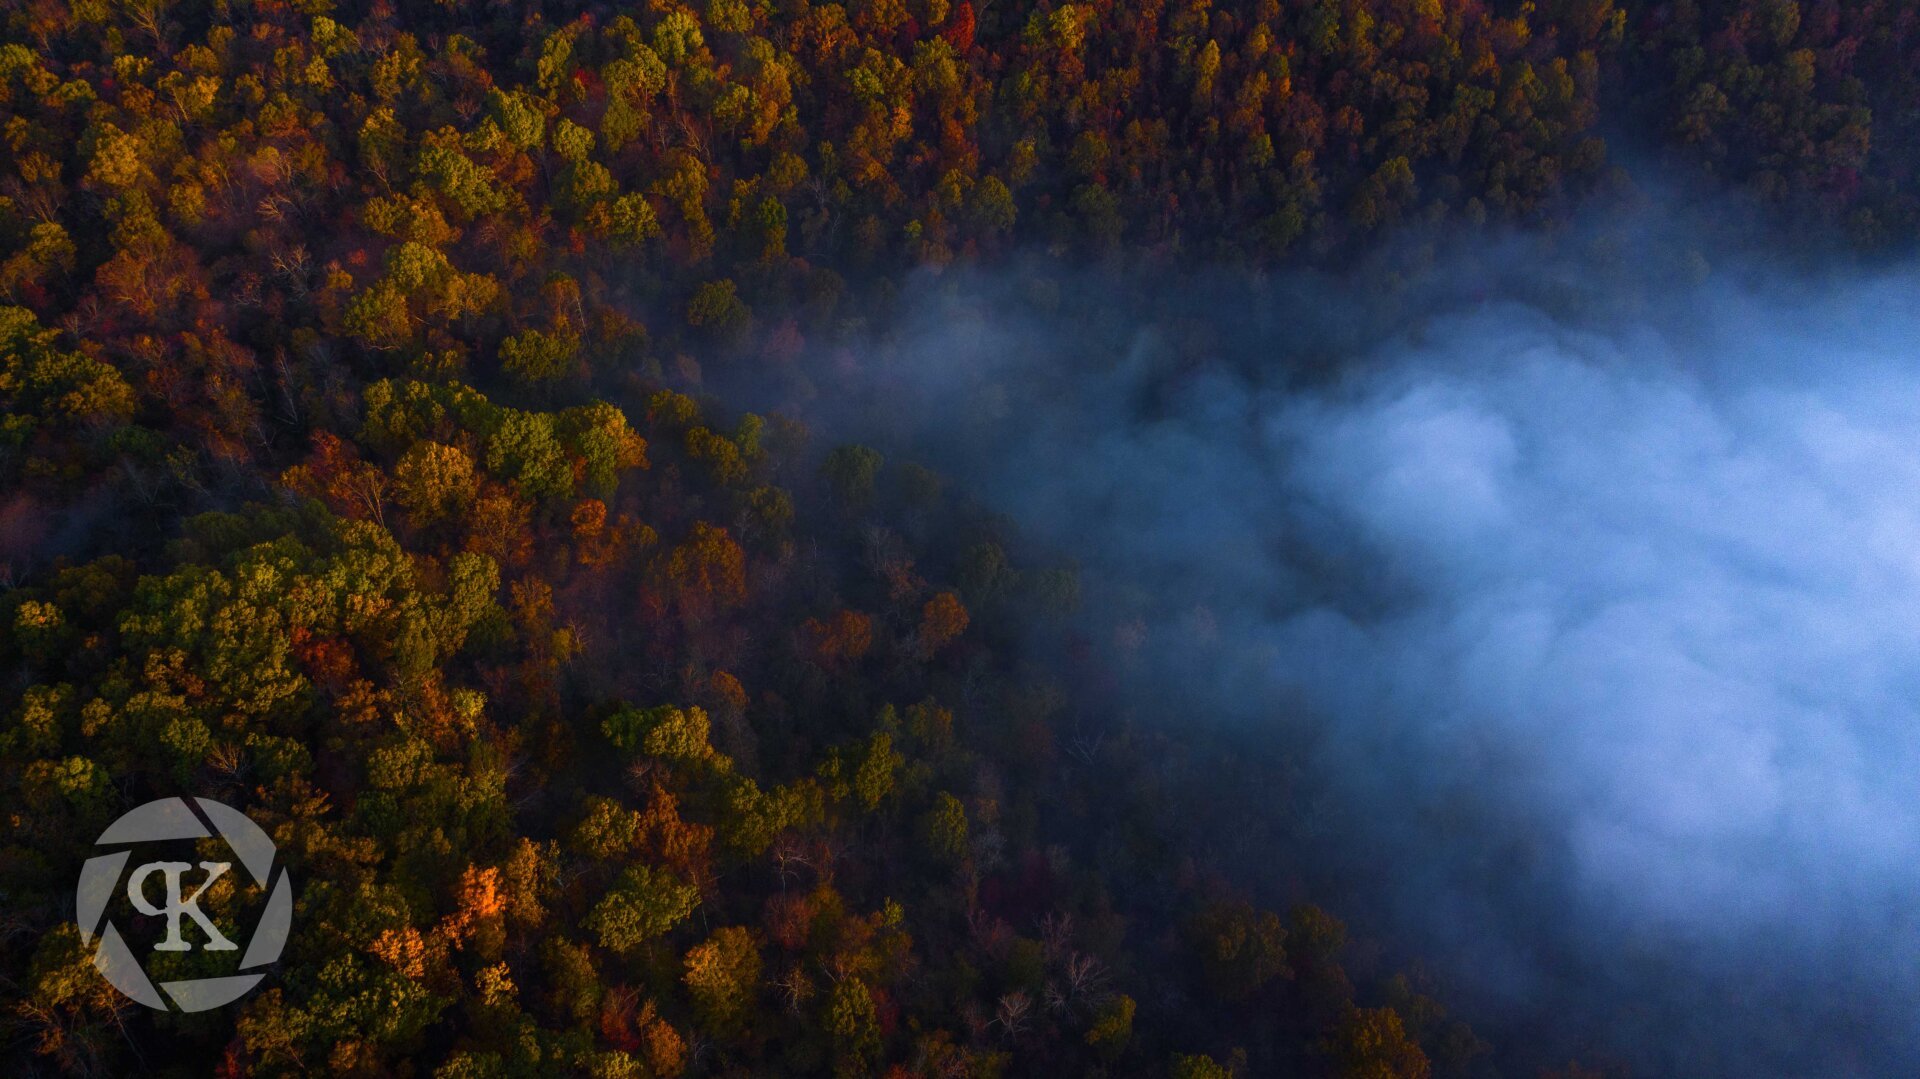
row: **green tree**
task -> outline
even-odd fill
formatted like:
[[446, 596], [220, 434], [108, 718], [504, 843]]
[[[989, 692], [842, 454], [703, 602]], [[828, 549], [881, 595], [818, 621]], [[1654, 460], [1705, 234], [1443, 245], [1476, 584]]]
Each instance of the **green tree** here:
[[502, 340], [499, 351], [502, 369], [523, 383], [533, 385], [552, 382], [575, 373], [580, 345], [579, 336], [565, 332], [548, 333], [535, 328]]
[[690, 300], [687, 310], [687, 321], [689, 325], [707, 330], [717, 341], [730, 344], [739, 342], [750, 328], [752, 315], [750, 310], [737, 294], [735, 283], [728, 278], [702, 284]]
[[626, 955], [662, 936], [690, 915], [699, 902], [698, 890], [665, 873], [644, 865], [636, 865], [625, 870], [616, 885], [593, 908], [584, 923], [605, 949]]
[[855, 444], [838, 447], [829, 453], [822, 467], [822, 472], [831, 486], [836, 497], [846, 504], [857, 507], [866, 505], [873, 496], [876, 480], [884, 459], [879, 452], [869, 447]]
[[870, 812], [877, 810], [883, 801], [893, 792], [896, 772], [904, 762], [904, 758], [893, 749], [891, 735], [879, 731], [868, 740], [854, 773], [852, 789], [862, 808]]
[[969, 826], [964, 804], [950, 792], [942, 791], [935, 796], [935, 804], [921, 819], [922, 840], [927, 850], [940, 862], [957, 865], [969, 852]]
[[878, 1060], [882, 1049], [882, 1039], [877, 1013], [870, 990], [859, 977], [847, 977], [837, 982], [827, 1000], [826, 1027], [833, 1044], [835, 1074], [841, 1076], [865, 1076]]
[[524, 150], [537, 150], [544, 141], [546, 122], [545, 114], [537, 101], [520, 92], [510, 92], [495, 88], [489, 92], [487, 102], [489, 113], [512, 144]]

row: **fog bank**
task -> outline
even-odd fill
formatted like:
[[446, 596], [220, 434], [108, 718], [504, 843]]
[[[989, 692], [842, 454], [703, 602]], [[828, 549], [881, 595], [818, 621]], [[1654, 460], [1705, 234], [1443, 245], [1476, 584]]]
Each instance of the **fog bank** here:
[[906, 328], [862, 360], [859, 428], [954, 472], [1036, 541], [1081, 561], [1095, 634], [1132, 619], [1137, 667], [1190, 722], [1236, 724], [1299, 744], [1320, 799], [1292, 829], [1322, 839], [1330, 873], [1358, 886], [1380, 923], [1426, 957], [1481, 1023], [1614, 1052], [1649, 1074], [1884, 1074], [1920, 1065], [1911, 1016], [1920, 999], [1920, 616], [1920, 315], [1910, 274], [1814, 279], [1698, 265], [1654, 288], [1587, 253], [1531, 256], [1523, 247], [1500, 274], [1435, 271], [1388, 296], [1305, 278], [1245, 294], [1177, 283], [1151, 314], [1103, 298], [1097, 281], [933, 280], [908, 297]]

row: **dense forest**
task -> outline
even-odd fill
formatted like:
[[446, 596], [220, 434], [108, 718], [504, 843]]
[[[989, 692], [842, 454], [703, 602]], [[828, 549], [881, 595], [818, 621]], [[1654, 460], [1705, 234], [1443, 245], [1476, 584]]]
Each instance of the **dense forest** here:
[[[1551, 228], [1583, 200], [1630, 186], [1639, 160], [1743, 192], [1787, 227], [1871, 252], [1920, 238], [1920, 20], [1907, 4], [1779, 0], [1222, 0], [1016, 4], [959, 0], [659, 0], [633, 5], [297, 0], [15, 0], [0, 27], [0, 725], [0, 1022], [10, 1074], [597, 1076], [1319, 1075], [1403, 1079], [1490, 1074], [1510, 1058], [1450, 1016], [1432, 985], [1377, 959], [1309, 895], [1263, 896], [1186, 841], [1208, 753], [1173, 724], [1102, 724], [1093, 705], [1112, 677], [1076, 627], [1077, 573], [1054, 552], [1035, 552], [949, 478], [808, 421], [906, 276], [1014, 260], [1232, 269], [1339, 265], [1416, 226]], [[299, 889], [292, 942], [266, 986], [234, 1007], [193, 1016], [145, 1011], [103, 982], [71, 918], [74, 876], [103, 826], [134, 804], [183, 792], [224, 800], [265, 826]], [[233, 924], [261, 897], [229, 879], [206, 895], [214, 919]], [[777, 385], [792, 408], [747, 412], [726, 386]], [[165, 956], [169, 977], [216, 962], [203, 952]]]

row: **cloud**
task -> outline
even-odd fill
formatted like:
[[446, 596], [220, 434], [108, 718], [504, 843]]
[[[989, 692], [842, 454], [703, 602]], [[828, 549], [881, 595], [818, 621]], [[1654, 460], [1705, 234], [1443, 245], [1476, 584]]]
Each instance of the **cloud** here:
[[1408, 582], [1411, 594], [1384, 613], [1350, 619], [1341, 666], [1375, 672], [1358, 683], [1280, 664], [1277, 672], [1339, 711], [1385, 712], [1387, 721], [1429, 731], [1463, 725], [1528, 752], [1530, 774], [1510, 778], [1557, 818], [1584, 891], [1628, 919], [1704, 935], [1790, 931], [1807, 908], [1902, 901], [1920, 879], [1920, 821], [1913, 783], [1920, 770], [1920, 504], [1920, 371], [1903, 375], [1900, 355], [1810, 370], [1733, 371], [1732, 359], [1754, 345], [1752, 327], [1720, 326], [1718, 376], [1697, 376], [1698, 360], [1647, 334], [1630, 342], [1562, 332], [1523, 311], [1499, 310], [1445, 323], [1434, 344], [1395, 356], [1389, 369], [1364, 374], [1337, 399], [1310, 398], [1273, 416], [1273, 447], [1288, 459], [1287, 485]]
[[[1576, 310], [1508, 285], [1447, 280], [1326, 373], [1303, 374], [1301, 355], [1331, 339], [1326, 327], [1369, 320], [1374, 300], [1337, 297], [1327, 281], [1276, 283], [1247, 319], [1206, 287], [1187, 290], [1167, 306], [1228, 326], [1191, 345], [1159, 315], [1101, 308], [1098, 283], [1071, 283], [1074, 315], [1019, 313], [999, 282], [942, 283], [877, 367], [874, 384], [900, 425], [939, 420], [893, 433], [963, 476], [1039, 541], [1082, 560], [1097, 608], [1145, 611], [1166, 698], [1206, 703], [1190, 711], [1310, 744], [1309, 769], [1325, 792], [1323, 830], [1371, 882], [1383, 921], [1412, 936], [1470, 1001], [1521, 1028], [1548, 1014], [1648, 1069], [1703, 1074], [1872, 1074], [1918, 1062], [1906, 1038], [1920, 990], [1920, 501], [1920, 316], [1910, 275], [1796, 277], [1747, 265], [1619, 303], [1600, 274]], [[1538, 278], [1577, 281], [1562, 256]]]

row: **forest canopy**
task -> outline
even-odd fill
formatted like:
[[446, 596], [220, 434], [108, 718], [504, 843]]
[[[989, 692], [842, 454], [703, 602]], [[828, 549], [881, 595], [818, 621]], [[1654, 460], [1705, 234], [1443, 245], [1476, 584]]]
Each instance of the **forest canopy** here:
[[[1352, 963], [1346, 926], [1307, 895], [1261, 896], [1192, 850], [1175, 809], [1217, 762], [1162, 727], [1083, 728], [1082, 686], [1104, 676], [1025, 661], [1031, 634], [1071, 640], [1078, 579], [933, 471], [806, 424], [803, 410], [749, 412], [724, 390], [746, 381], [835, 390], [799, 367], [876, 327], [907, 275], [1024, 259], [1266, 270], [1342, 264], [1422, 227], [1551, 227], [1580, 198], [1631, 187], [1630, 157], [1742, 190], [1790, 226], [1872, 251], [1913, 241], [1920, 227], [1915, 22], [1892, 4], [1573, 0], [1176, 0], [1019, 4], [939, 0], [487, 4], [310, 0], [51, 0], [7, 5], [0, 34], [0, 772], [9, 825], [0, 840], [0, 1021], [13, 1074], [712, 1075], [1317, 1075], [1411, 1079], [1482, 1074], [1494, 1056], [1416, 973]], [[71, 922], [73, 875], [102, 827], [127, 807], [184, 791], [227, 801], [267, 828], [299, 889], [292, 941], [268, 985], [229, 1011], [149, 1015], [105, 985]], [[233, 886], [205, 900], [218, 921], [250, 900]]]

